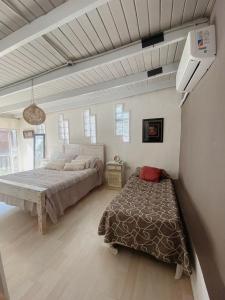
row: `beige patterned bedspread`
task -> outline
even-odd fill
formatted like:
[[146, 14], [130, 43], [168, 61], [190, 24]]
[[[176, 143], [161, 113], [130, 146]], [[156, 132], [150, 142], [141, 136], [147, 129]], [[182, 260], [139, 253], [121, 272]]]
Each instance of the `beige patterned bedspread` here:
[[[102, 184], [103, 166], [102, 161], [96, 161], [94, 167], [92, 168], [79, 171], [62, 171], [50, 170], [42, 168], [29, 171], [21, 172], [0, 177], [0, 179], [8, 180], [14, 182], [44, 188], [46, 189], [46, 211], [53, 223], [57, 222], [59, 216], [63, 215], [65, 209], [74, 204], [87, 194], [93, 188]], [[36, 204], [19, 198], [1, 194], [0, 190], [0, 201], [4, 202], [11, 205], [17, 206], [32, 213], [32, 215], [36, 215]]]
[[153, 183], [144, 181], [140, 179], [134, 174], [129, 179], [121, 193], [115, 197], [106, 209], [101, 219], [98, 230], [99, 235], [104, 235], [104, 241], [107, 243], [118, 244], [142, 251], [152, 255], [158, 259], [168, 263], [181, 264], [186, 274], [190, 276], [191, 270], [190, 261], [186, 245], [186, 241], [173, 186], [171, 179], [164, 179], [159, 183]]

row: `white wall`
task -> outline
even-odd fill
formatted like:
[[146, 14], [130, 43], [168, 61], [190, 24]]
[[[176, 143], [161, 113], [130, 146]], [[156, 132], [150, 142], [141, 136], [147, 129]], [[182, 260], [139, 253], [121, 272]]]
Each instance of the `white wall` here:
[[[174, 88], [170, 88], [165, 90], [124, 99], [118, 101], [102, 104], [89, 106], [92, 114], [96, 114], [97, 128], [97, 143], [102, 143], [106, 145], [106, 159], [111, 160], [115, 154], [119, 154], [122, 159], [127, 162], [130, 169], [128, 171], [129, 173], [134, 170], [137, 166], [146, 165], [150, 165], [166, 169], [175, 179], [178, 175], [180, 142], [180, 126], [181, 126], [179, 102], [178, 96]], [[131, 141], [127, 144], [122, 142], [122, 138], [114, 135], [114, 111], [115, 103], [125, 103], [125, 110], [129, 110], [131, 114]], [[159, 118], [164, 117], [164, 143], [142, 143], [142, 119], [149, 118]], [[68, 111], [64, 111], [64, 118], [69, 119], [70, 127], [70, 143], [88, 143], [89, 139], [84, 137], [83, 132], [83, 117], [82, 113], [86, 107]], [[59, 144], [58, 139], [58, 132], [57, 123], [59, 113], [48, 114], [46, 122], [47, 144], [48, 155], [50, 156]]]
[[19, 129], [20, 125], [20, 121], [17, 119], [10, 118], [6, 118], [0, 117], [0, 128], [3, 129]]

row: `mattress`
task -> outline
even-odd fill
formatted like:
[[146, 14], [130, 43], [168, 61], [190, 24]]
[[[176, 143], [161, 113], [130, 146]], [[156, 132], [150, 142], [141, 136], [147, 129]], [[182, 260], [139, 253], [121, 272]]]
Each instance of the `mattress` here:
[[100, 221], [98, 231], [99, 235], [104, 235], [104, 241], [108, 243], [121, 245], [145, 252], [164, 262], [178, 264], [182, 265], [185, 273], [190, 276], [191, 270], [189, 255], [186, 244], [186, 238], [183, 227], [178, 205], [175, 194], [173, 184], [171, 179], [164, 179], [157, 183], [148, 182], [141, 180], [137, 175], [133, 174], [128, 181], [121, 193], [113, 199], [104, 212]]
[[[28, 171], [11, 174], [0, 177], [2, 179], [17, 183], [26, 184], [32, 186], [44, 188], [46, 189], [45, 193], [46, 197], [46, 211], [53, 223], [58, 222], [58, 217], [62, 216], [66, 208], [73, 205], [83, 197], [95, 187], [102, 184], [103, 165], [99, 160], [93, 168], [77, 171], [64, 171], [50, 170], [42, 168]], [[2, 195], [0, 191], [0, 201], [12, 205], [17, 206], [27, 211], [30, 211], [32, 215], [37, 215], [36, 204], [30, 201], [19, 199], [15, 196]]]

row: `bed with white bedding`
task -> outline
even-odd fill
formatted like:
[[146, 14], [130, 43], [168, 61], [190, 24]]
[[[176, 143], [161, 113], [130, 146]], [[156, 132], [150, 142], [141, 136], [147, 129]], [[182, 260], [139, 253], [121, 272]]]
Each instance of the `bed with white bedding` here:
[[22, 172], [12, 174], [0, 177], [0, 202], [4, 202], [11, 205], [17, 206], [38, 216], [38, 224], [39, 230], [43, 235], [46, 230], [46, 215], [48, 215], [53, 223], [56, 223], [59, 217], [62, 216], [66, 208], [73, 205], [86, 195], [94, 188], [102, 184], [104, 161], [104, 145], [67, 145], [65, 151], [67, 152], [76, 151], [76, 154], [89, 155], [97, 158], [91, 167], [83, 170], [73, 171], [55, 170], [51, 170], [43, 168]]

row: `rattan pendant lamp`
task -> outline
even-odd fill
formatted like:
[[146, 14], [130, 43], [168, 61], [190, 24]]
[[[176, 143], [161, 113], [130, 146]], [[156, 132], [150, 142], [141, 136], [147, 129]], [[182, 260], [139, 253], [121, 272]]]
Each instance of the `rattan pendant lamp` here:
[[23, 113], [23, 117], [26, 122], [32, 125], [39, 125], [43, 123], [44, 123], [45, 119], [46, 119], [46, 115], [44, 111], [39, 107], [35, 104], [34, 99], [34, 94], [33, 79], [32, 81], [32, 101], [31, 105], [24, 109]]

